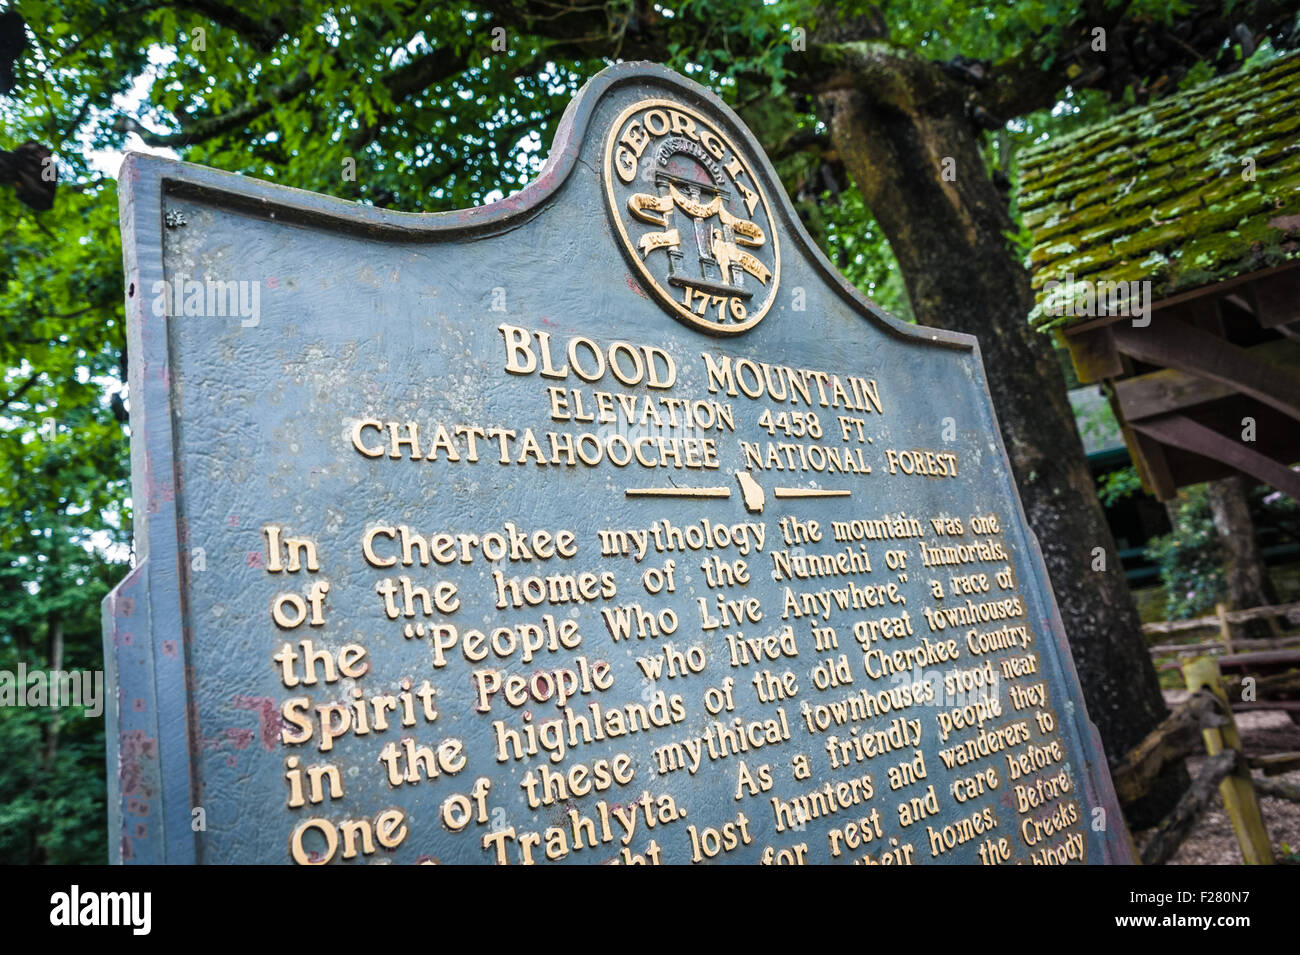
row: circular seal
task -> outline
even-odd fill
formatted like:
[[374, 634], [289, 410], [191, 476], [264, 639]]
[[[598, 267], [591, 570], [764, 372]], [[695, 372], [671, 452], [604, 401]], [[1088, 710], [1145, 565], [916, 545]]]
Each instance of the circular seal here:
[[627, 256], [634, 263], [646, 285], [682, 322], [715, 335], [733, 335], [749, 330], [761, 320], [775, 300], [780, 270], [779, 243], [765, 191], [750, 161], [714, 122], [692, 109], [668, 100], [646, 99], [624, 110], [612, 125], [605, 148], [604, 175], [609, 210]]

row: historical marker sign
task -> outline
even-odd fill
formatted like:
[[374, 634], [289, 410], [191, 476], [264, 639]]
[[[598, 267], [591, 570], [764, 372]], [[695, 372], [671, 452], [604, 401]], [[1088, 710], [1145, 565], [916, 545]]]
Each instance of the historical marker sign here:
[[155, 158], [129, 157], [122, 180], [130, 323], [132, 450], [138, 567], [106, 602], [105, 642], [118, 698], [109, 733], [115, 859], [176, 862], [1091, 862], [1128, 860], [1127, 840], [1096, 736], [1088, 722], [1045, 575], [1011, 482], [973, 338], [900, 324], [859, 297], [810, 244], [753, 138], [714, 96], [660, 67], [624, 65], [600, 73], [569, 107], [542, 177], [519, 195], [484, 208], [433, 217], [390, 213]]

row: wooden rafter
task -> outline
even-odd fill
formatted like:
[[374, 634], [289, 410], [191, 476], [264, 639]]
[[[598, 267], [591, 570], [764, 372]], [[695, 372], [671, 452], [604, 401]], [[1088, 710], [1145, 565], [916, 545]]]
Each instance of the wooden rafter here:
[[1180, 415], [1169, 415], [1130, 423], [1130, 427], [1164, 444], [1183, 449], [1226, 464], [1271, 486], [1295, 499], [1300, 501], [1300, 473], [1238, 441], [1223, 435], [1190, 418]]
[[1222, 384], [1272, 407], [1300, 421], [1300, 378], [1211, 333], [1186, 323], [1167, 321], [1147, 328], [1117, 325], [1111, 327], [1118, 349], [1137, 360], [1165, 368], [1174, 368], [1197, 377]]

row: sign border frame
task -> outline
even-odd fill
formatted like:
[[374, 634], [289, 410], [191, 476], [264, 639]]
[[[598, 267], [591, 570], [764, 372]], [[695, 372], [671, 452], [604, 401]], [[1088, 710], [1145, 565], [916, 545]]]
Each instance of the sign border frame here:
[[[187, 622], [188, 540], [178, 517], [177, 497], [184, 494], [185, 476], [175, 456], [168, 320], [153, 315], [146, 291], [165, 278], [162, 241], [168, 197], [221, 202], [252, 215], [371, 238], [431, 243], [492, 236], [537, 216], [558, 193], [576, 167], [597, 107], [610, 93], [630, 85], [657, 84], [694, 110], [711, 114], [746, 148], [754, 176], [771, 195], [769, 209], [774, 229], [784, 228], [791, 248], [800, 250], [829, 288], [878, 331], [914, 345], [968, 352], [974, 360], [973, 381], [983, 392], [1005, 485], [1029, 551], [1018, 571], [1027, 590], [1045, 595], [1046, 620], [1034, 621], [1061, 669], [1063, 685], [1078, 704], [1062, 716], [1081, 745], [1079, 806], [1104, 808], [1111, 821], [1100, 835], [1104, 862], [1131, 863], [1135, 856], [1095, 725], [1091, 724], [1038, 541], [1026, 519], [997, 422], [977, 339], [967, 334], [905, 323], [878, 307], [842, 277], [805, 231], [766, 155], [736, 114], [712, 92], [657, 63], [626, 62], [603, 69], [584, 85], [565, 108], [541, 174], [518, 193], [489, 205], [442, 213], [394, 212], [175, 160], [128, 152], [118, 178], [126, 294], [133, 500], [136, 566], [102, 602], [105, 669], [118, 685], [105, 704], [110, 862], [201, 864], [200, 840], [191, 827], [192, 808], [202, 804], [197, 762], [202, 753], [188, 657], [192, 634]], [[146, 783], [124, 794], [119, 773], [126, 761], [132, 761], [132, 778]]]

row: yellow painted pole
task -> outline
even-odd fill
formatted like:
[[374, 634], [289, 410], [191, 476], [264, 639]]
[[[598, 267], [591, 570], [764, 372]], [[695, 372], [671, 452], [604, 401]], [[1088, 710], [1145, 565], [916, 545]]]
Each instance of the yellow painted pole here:
[[1249, 768], [1242, 750], [1242, 744], [1222, 682], [1218, 664], [1212, 657], [1200, 656], [1184, 664], [1182, 668], [1187, 687], [1193, 693], [1203, 688], [1210, 690], [1221, 702], [1227, 721], [1225, 726], [1202, 730], [1208, 755], [1214, 756], [1226, 749], [1233, 749], [1241, 756], [1237, 769], [1220, 783], [1220, 792], [1241, 848], [1245, 864], [1273, 865], [1274, 861], [1271, 843], [1263, 822]]
[[1227, 606], [1221, 602], [1216, 605], [1216, 610], [1221, 640], [1223, 644], [1225, 654], [1233, 654], [1233, 635], [1231, 625], [1227, 618]]

